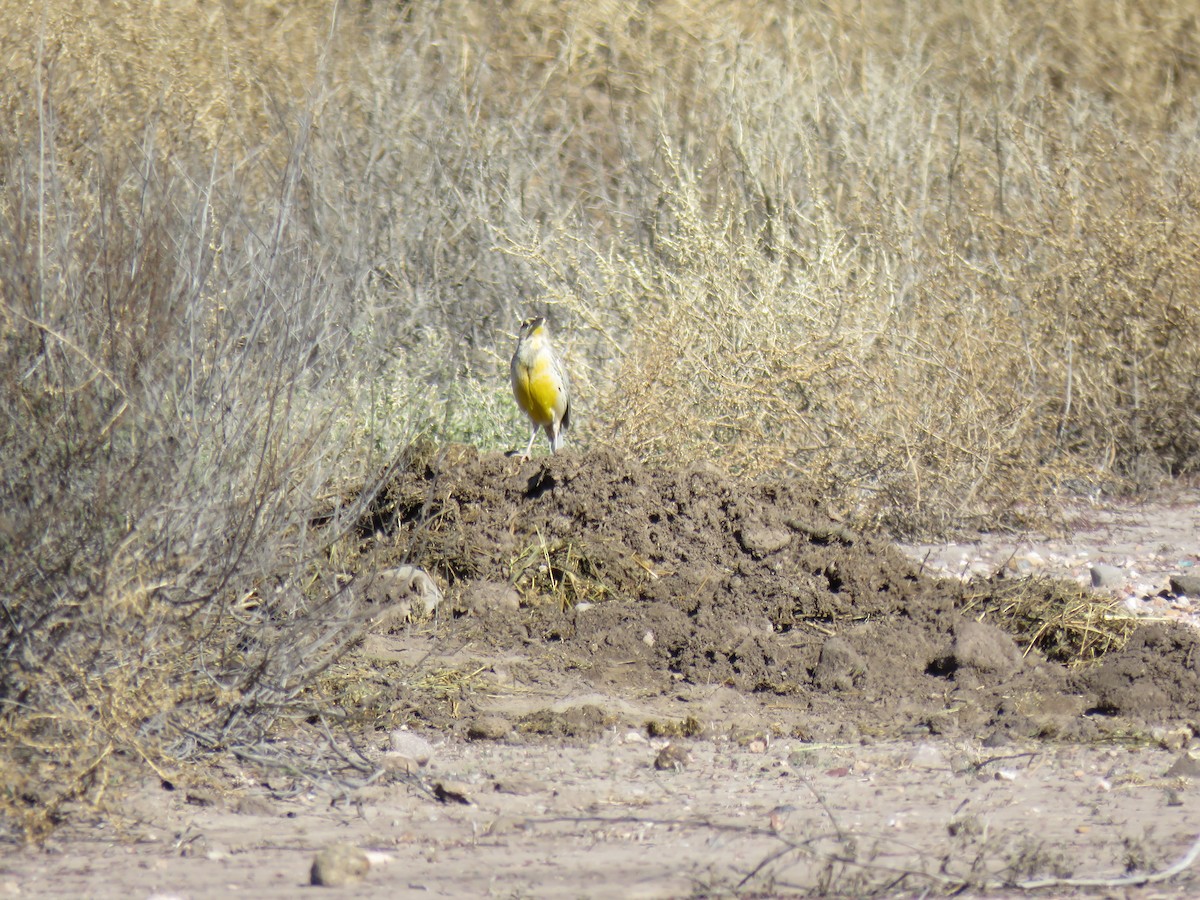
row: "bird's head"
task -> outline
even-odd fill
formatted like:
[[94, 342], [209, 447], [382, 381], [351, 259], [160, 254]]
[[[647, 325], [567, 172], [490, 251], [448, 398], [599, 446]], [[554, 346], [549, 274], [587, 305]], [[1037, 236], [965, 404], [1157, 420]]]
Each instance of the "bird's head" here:
[[542, 316], [535, 316], [524, 321], [521, 325], [519, 335], [522, 339], [534, 336], [540, 332], [545, 332], [545, 318]]

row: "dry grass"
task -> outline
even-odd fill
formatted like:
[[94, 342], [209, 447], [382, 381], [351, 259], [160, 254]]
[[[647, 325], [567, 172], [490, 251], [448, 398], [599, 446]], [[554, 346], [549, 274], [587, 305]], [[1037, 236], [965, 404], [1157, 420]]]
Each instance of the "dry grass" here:
[[[1056, 491], [1143, 486], [1197, 467], [1197, 314], [1188, 301], [1200, 278], [1194, 163], [1187, 136], [1196, 116], [1170, 79], [1195, 79], [1196, 42], [1186, 20], [1154, 22], [1177, 39], [1156, 49], [1129, 47], [1128, 21], [1085, 4], [1048, 26], [1032, 6], [1001, 14], [989, 5], [946, 6], [881, 22], [846, 11], [781, 16], [780, 47], [767, 38], [751, 53], [732, 16], [707, 36], [703, 65], [666, 84], [646, 76], [657, 95], [656, 133], [645, 140], [642, 185], [624, 239], [598, 252], [590, 235], [557, 235], [522, 250], [591, 335], [582, 360], [611, 438], [652, 459], [711, 457], [749, 475], [790, 465], [822, 481], [863, 519], [898, 531], [937, 530], [1033, 512]], [[1110, 83], [1116, 52], [1144, 58], [1138, 72], [1156, 77]], [[691, 127], [669, 101], [681, 92], [694, 98], [686, 111], [708, 125]]]
[[510, 564], [510, 582], [523, 594], [526, 606], [550, 602], [565, 611], [581, 603], [593, 603], [609, 599], [613, 592], [599, 576], [598, 568], [588, 556], [585, 549], [569, 541], [548, 541], [540, 533], [538, 542], [524, 549]]
[[[6, 31], [0, 38], [0, 575], [4, 580], [0, 697], [6, 773], [34, 772], [62, 798], [93, 797], [115, 758], [163, 764], [211, 747], [254, 746], [280, 717], [301, 714], [303, 693], [359, 628], [326, 553], [370, 498], [396, 450], [422, 433], [501, 446], [522, 434], [503, 376], [514, 323], [531, 308], [549, 308], [578, 385], [576, 446], [616, 445], [649, 461], [709, 459], [749, 476], [781, 468], [806, 473], [861, 522], [913, 533], [1052, 510], [1058, 492], [1125, 488], [1195, 471], [1200, 461], [1200, 237], [1196, 140], [1200, 47], [1195, 18], [1175, 5], [1075, 0], [1049, 11], [1037, 3], [682, 3], [488, 4], [465, 0], [425, 3], [112, 4], [86, 16], [64, 0], [0, 0]], [[46, 805], [7, 774], [5, 801], [34, 835], [47, 827]]]
[[973, 584], [967, 589], [961, 603], [963, 612], [994, 623], [1016, 637], [1027, 653], [1035, 648], [1049, 659], [1069, 665], [1087, 664], [1100, 659], [1107, 653], [1124, 647], [1139, 621], [1124, 609], [1119, 599], [1104, 596], [1069, 581], [1025, 578], [1011, 581], [997, 579]]

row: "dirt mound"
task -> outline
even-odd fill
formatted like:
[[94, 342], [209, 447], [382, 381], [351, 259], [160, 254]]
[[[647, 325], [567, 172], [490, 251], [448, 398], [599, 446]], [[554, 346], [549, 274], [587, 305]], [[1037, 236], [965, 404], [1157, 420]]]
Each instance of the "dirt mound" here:
[[1139, 629], [1125, 648], [1108, 656], [1100, 667], [1082, 674], [1077, 686], [1093, 695], [1096, 710], [1111, 715], [1151, 717], [1168, 717], [1179, 714], [1191, 715], [1193, 724], [1200, 724], [1195, 715], [1197, 700], [1200, 695], [1200, 635], [1185, 626], [1154, 623]]
[[[405, 557], [445, 579], [448, 598], [430, 632], [406, 626], [375, 638], [366, 652], [383, 659], [387, 642], [411, 643], [426, 635], [425, 656], [482, 674], [472, 689], [435, 702], [415, 692], [407, 698], [411, 713], [447, 726], [477, 712], [507, 712], [533, 733], [582, 733], [544, 726], [550, 709], [558, 722], [574, 701], [603, 711], [580, 720], [604, 728], [623, 718], [640, 723], [655, 716], [705, 722], [710, 727], [769, 728], [811, 739], [969, 733], [998, 740], [1006, 736], [1097, 737], [1129, 719], [1197, 721], [1200, 693], [1176, 688], [1197, 681], [1192, 656], [1182, 650], [1141, 668], [1130, 651], [1085, 673], [1073, 672], [988, 621], [976, 621], [986, 606], [975, 589], [967, 614], [960, 583], [929, 578], [887, 541], [854, 533], [833, 518], [804, 482], [739, 483], [706, 466], [653, 472], [612, 453], [565, 454], [529, 462], [454, 447], [433, 461], [414, 465], [388, 488], [387, 517], [375, 521]], [[1129, 698], [1148, 691], [1163, 701], [1150, 705]]]

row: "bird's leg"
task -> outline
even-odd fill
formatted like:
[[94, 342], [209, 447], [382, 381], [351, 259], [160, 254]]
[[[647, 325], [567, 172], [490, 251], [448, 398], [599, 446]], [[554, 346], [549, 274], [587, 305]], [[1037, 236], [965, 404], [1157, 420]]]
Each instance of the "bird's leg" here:
[[524, 460], [530, 460], [532, 453], [532, 449], [538, 432], [538, 428], [536, 424], [533, 424], [531, 431], [531, 435], [529, 443], [521, 458]]

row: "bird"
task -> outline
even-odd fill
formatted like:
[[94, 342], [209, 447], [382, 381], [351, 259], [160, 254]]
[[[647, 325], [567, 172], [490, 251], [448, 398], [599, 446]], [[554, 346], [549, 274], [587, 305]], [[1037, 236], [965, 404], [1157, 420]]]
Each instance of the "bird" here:
[[543, 428], [549, 440], [552, 453], [557, 453], [562, 443], [563, 434], [570, 427], [571, 397], [570, 382], [566, 371], [551, 345], [549, 332], [544, 316], [535, 316], [524, 321], [520, 326], [516, 348], [511, 360], [510, 371], [513, 393], [518, 405], [531, 421], [531, 434], [529, 444], [522, 457], [529, 460], [539, 428]]

